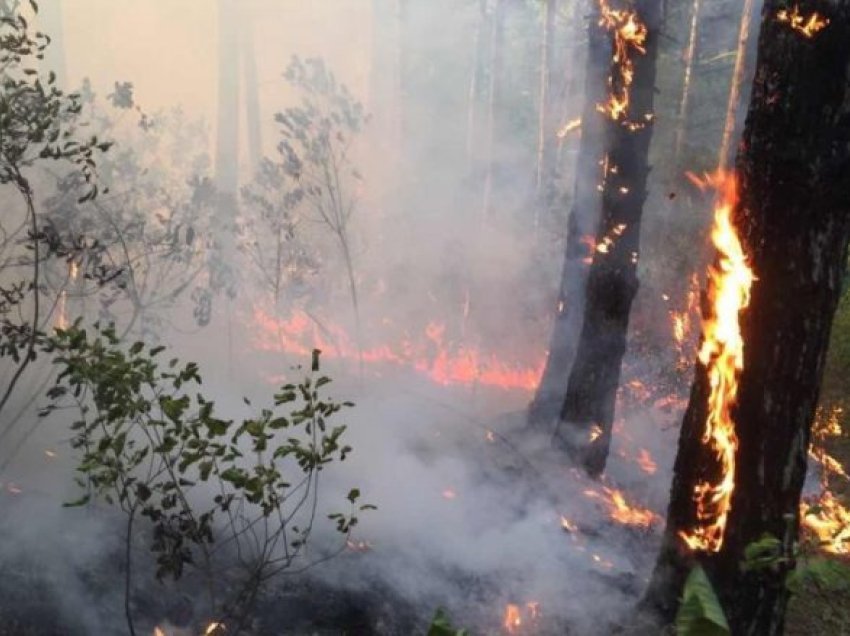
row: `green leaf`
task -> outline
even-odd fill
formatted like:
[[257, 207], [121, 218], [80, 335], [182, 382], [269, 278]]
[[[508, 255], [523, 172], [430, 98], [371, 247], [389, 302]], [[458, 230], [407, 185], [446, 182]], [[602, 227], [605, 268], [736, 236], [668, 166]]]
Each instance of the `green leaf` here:
[[428, 629], [427, 636], [470, 636], [470, 633], [464, 629], [456, 629], [451, 623], [449, 616], [443, 608], [438, 608]]
[[723, 610], [712, 586], [705, 572], [701, 566], [696, 566], [690, 573], [685, 584], [683, 598], [676, 617], [675, 625], [677, 636], [730, 636], [731, 632]]

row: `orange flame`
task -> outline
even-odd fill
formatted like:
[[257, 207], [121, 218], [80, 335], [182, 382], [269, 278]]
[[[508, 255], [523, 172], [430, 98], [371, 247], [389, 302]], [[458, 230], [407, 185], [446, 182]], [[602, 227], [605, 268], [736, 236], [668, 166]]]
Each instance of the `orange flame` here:
[[556, 135], [558, 139], [564, 139], [570, 132], [581, 129], [582, 119], [580, 118], [575, 118], [567, 122], [557, 131]]
[[679, 532], [689, 549], [716, 552], [722, 546], [726, 524], [735, 485], [734, 478], [738, 441], [731, 413], [738, 391], [738, 378], [744, 364], [743, 351], [744, 344], [740, 330], [739, 317], [741, 311], [749, 305], [750, 291], [754, 277], [732, 222], [732, 216], [737, 200], [737, 185], [734, 175], [719, 172], [702, 180], [689, 173], [689, 178], [701, 187], [711, 186], [719, 190], [720, 196], [715, 208], [714, 225], [711, 236], [718, 253], [718, 263], [709, 270], [709, 294], [711, 313], [702, 319], [703, 342], [698, 353], [699, 360], [706, 368], [710, 389], [708, 411], [702, 443], [711, 449], [719, 465], [720, 476], [715, 484], [705, 480], [695, 487], [698, 526], [689, 532]]
[[829, 24], [829, 19], [822, 16], [815, 12], [805, 17], [800, 11], [799, 7], [796, 4], [791, 10], [785, 9], [779, 10], [776, 17], [779, 22], [787, 24], [792, 30], [796, 31], [807, 38], [812, 38]]
[[539, 602], [531, 601], [522, 606], [515, 604], [507, 604], [505, 608], [502, 622], [505, 630], [508, 634], [519, 634], [524, 626], [532, 626], [538, 620], [540, 612], [539, 606]]
[[[532, 367], [505, 362], [493, 353], [485, 353], [473, 347], [455, 346], [445, 340], [445, 324], [430, 322], [417, 341], [406, 340], [393, 345], [385, 344], [365, 349], [361, 354], [365, 363], [386, 363], [409, 367], [442, 385], [480, 385], [497, 387], [508, 390], [532, 391], [537, 387], [545, 360]], [[300, 356], [308, 357], [314, 348], [322, 349], [325, 359], [340, 358], [357, 360], [360, 354], [357, 346], [343, 329], [327, 324], [323, 330], [303, 312], [296, 311], [287, 319], [276, 318], [255, 306], [253, 319], [260, 329], [253, 332], [256, 347], [263, 350], [281, 351]]]
[[626, 500], [622, 491], [602, 486], [602, 492], [590, 489], [585, 490], [583, 494], [589, 498], [598, 500], [607, 508], [611, 519], [623, 525], [635, 526], [647, 528], [660, 521], [660, 516], [650, 510], [629, 504]]
[[825, 490], [817, 501], [812, 504], [805, 501], [801, 502], [800, 509], [802, 526], [817, 538], [823, 551], [833, 554], [844, 555], [850, 554], [850, 511], [838, 501], [829, 490]]
[[630, 89], [634, 79], [634, 63], [631, 53], [646, 54], [645, 46], [648, 30], [635, 11], [627, 9], [615, 9], [610, 6], [608, 0], [599, 0], [600, 14], [599, 26], [612, 33], [614, 41], [614, 52], [611, 60], [617, 70], [616, 77], [613, 72], [609, 79], [610, 93], [606, 102], [597, 105], [597, 110], [614, 121], [623, 121], [632, 131], [644, 125], [627, 121], [630, 102]]

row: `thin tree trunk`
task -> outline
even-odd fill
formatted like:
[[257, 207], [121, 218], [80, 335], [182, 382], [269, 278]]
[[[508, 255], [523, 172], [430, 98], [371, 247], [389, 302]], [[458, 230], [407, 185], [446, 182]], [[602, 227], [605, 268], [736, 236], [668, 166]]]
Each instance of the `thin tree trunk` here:
[[[541, 52], [540, 57], [538, 105], [538, 140], [536, 174], [536, 187], [538, 199], [541, 203], [545, 200], [545, 190], [551, 178], [554, 137], [551, 120], [551, 104], [552, 66], [554, 43], [555, 18], [557, 5], [556, 0], [546, 0], [542, 22]], [[534, 207], [534, 229], [538, 229], [540, 213], [540, 205]]]
[[747, 45], [749, 37], [750, 26], [752, 21], [754, 0], [744, 0], [741, 17], [734, 69], [731, 79], [728, 102], [718, 157], [718, 170], [724, 170], [728, 164], [730, 156], [730, 149], [736, 125], [736, 115], [738, 111], [741, 98], [741, 89], [744, 78], [744, 73], [746, 62]]
[[468, 92], [467, 105], [466, 150], [467, 169], [472, 168], [475, 146], [478, 103], [478, 96], [480, 77], [480, 70], [483, 42], [482, 32], [486, 23], [486, 0], [480, 0], [480, 13], [476, 22], [473, 40], [473, 55]]
[[[402, 170], [401, 93], [401, 8], [399, 0], [372, 0], [372, 50], [370, 66], [370, 95], [369, 106], [372, 117], [373, 142], [375, 164], [380, 167], [378, 173], [373, 175], [376, 189], [372, 194], [375, 198], [374, 208], [383, 218], [388, 210], [396, 209], [399, 203], [396, 194]], [[382, 223], [384, 219], [378, 218], [376, 223]]]
[[[756, 78], [737, 166], [740, 179], [740, 200], [732, 215], [755, 276], [749, 307], [740, 316], [744, 360], [736, 406], [732, 412], [738, 443], [734, 466], [734, 489], [720, 545], [714, 551], [690, 550], [680, 537], [706, 521], [695, 514], [695, 487], [718, 473], [717, 459], [702, 443], [709, 389], [705, 366], [698, 361], [690, 401], [682, 426], [662, 550], [643, 607], [671, 622], [689, 569], [697, 562], [704, 566], [722, 601], [733, 634], [781, 635], [788, 598], [784, 575], [794, 566], [793, 547], [799, 528], [799, 502], [806, 470], [806, 457], [833, 315], [840, 295], [850, 233], [850, 28], [850, 0], [833, 0], [816, 4], [831, 22], [810, 38], [775, 18], [785, 4], [780, 0], [766, 0], [759, 43]], [[741, 567], [746, 547], [767, 533], [779, 540], [781, 561], [768, 570], [744, 572]]]
[[485, 152], [485, 160], [486, 164], [482, 208], [482, 218], [486, 219], [490, 214], [493, 184], [493, 173], [495, 165], [494, 152], [496, 133], [496, 109], [499, 98], [502, 64], [504, 37], [504, 5], [507, 0], [494, 0], [493, 14], [491, 20], [490, 47], [489, 76]]
[[597, 0], [588, 0], [589, 6], [588, 47], [582, 120], [582, 132], [576, 169], [575, 191], [568, 221], [564, 259], [548, 355], [541, 380], [529, 409], [529, 424], [536, 426], [553, 426], [557, 420], [563, 401], [581, 326], [584, 292], [601, 206], [600, 194], [597, 188], [602, 179], [601, 165], [605, 143], [605, 124], [596, 106], [605, 99], [611, 55], [610, 41], [599, 25], [599, 9]]
[[215, 171], [216, 180], [220, 193], [226, 197], [235, 197], [238, 188], [239, 118], [238, 114], [239, 92], [238, 58], [239, 54], [236, 0], [218, 0], [218, 103]]
[[262, 145], [260, 107], [253, 19], [250, 15], [243, 18], [242, 27], [241, 55], [243, 59], [245, 83], [245, 98], [248, 152], [252, 174], [257, 172], [263, 154]]
[[604, 469], [609, 449], [622, 361], [625, 352], [631, 305], [638, 288], [637, 270], [641, 221], [646, 194], [649, 149], [652, 136], [652, 115], [661, 10], [660, 0], [638, 0], [634, 5], [635, 12], [648, 31], [643, 55], [634, 49], [630, 54], [634, 62], [634, 80], [631, 86], [629, 106], [622, 119], [606, 118], [608, 150], [605, 156], [601, 219], [595, 237], [596, 250], [588, 277], [582, 328], [575, 359], [570, 375], [558, 430], [559, 442], [577, 450], [588, 473], [598, 476]]
[[679, 104], [674, 141], [674, 166], [677, 166], [686, 136], [687, 120], [693, 66], [696, 58], [696, 51], [698, 39], [700, 0], [693, 0], [691, 8], [691, 16], [688, 43], [685, 53], [685, 65], [681, 98]]

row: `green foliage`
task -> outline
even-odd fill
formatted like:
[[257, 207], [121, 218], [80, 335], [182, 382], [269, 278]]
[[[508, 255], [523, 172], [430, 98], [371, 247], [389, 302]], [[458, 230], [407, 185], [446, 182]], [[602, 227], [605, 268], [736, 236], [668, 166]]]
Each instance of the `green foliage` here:
[[675, 620], [676, 632], [679, 636], [727, 636], [731, 633], [725, 615], [711, 583], [702, 567], [697, 565], [690, 573], [685, 583], [683, 597]]
[[363, 179], [351, 160], [352, 145], [368, 120], [364, 108], [319, 58], [302, 59], [294, 55], [284, 74], [285, 79], [301, 96], [301, 102], [276, 114], [275, 121], [279, 126], [278, 158], [263, 160], [253, 183], [241, 193], [248, 207], [239, 225], [241, 238], [240, 247], [252, 260], [264, 286], [270, 290], [277, 301], [284, 293], [293, 296], [301, 294], [307, 279], [317, 274], [320, 268], [318, 241], [306, 232], [307, 221], [317, 222], [327, 230], [338, 244], [352, 285], [354, 277], [351, 260], [351, 220], [357, 206], [357, 183]]
[[[158, 577], [179, 578], [190, 565], [220, 571], [239, 565], [251, 573], [234, 597], [242, 599], [261, 582], [297, 563], [309, 567], [302, 552], [315, 522], [319, 473], [333, 462], [344, 460], [352, 448], [342, 441], [346, 426], [331, 423], [342, 409], [353, 405], [323, 398], [320, 391], [331, 379], [319, 374], [319, 354], [315, 351], [311, 371], [300, 383], [283, 385], [274, 396], [272, 408], [262, 408], [256, 416], [238, 422], [218, 416], [214, 403], [199, 393], [202, 382], [197, 363], [162, 358], [166, 347], [149, 347], [140, 341], [124, 348], [111, 327], [84, 330], [78, 323], [57, 333], [50, 343], [59, 372], [54, 386], [48, 392], [49, 404], [41, 413], [42, 417], [74, 408], [79, 415], [72, 424], [72, 446], [79, 451], [78, 482], [84, 494], [70, 505], [82, 505], [95, 498], [117, 506], [128, 516], [128, 538], [138, 517], [147, 520]], [[360, 491], [352, 488], [347, 495], [349, 512], [328, 515], [340, 533], [347, 536], [358, 521], [358, 513], [374, 507], [359, 503]], [[227, 561], [235, 553], [236, 563]]]
[[804, 560], [798, 564], [796, 569], [789, 574], [786, 583], [791, 593], [799, 593], [807, 586], [814, 585], [824, 592], [835, 593], [845, 593], [850, 591], [850, 566], [842, 561], [821, 557], [816, 557]]
[[759, 540], [752, 542], [746, 546], [744, 554], [744, 559], [741, 565], [742, 571], [750, 572], [778, 571], [781, 566], [788, 563], [788, 559], [784, 556], [781, 541], [773, 535], [765, 533]]
[[464, 629], [458, 629], [453, 626], [447, 612], [442, 608], [438, 608], [436, 611], [428, 630], [427, 636], [469, 636], [470, 633]]

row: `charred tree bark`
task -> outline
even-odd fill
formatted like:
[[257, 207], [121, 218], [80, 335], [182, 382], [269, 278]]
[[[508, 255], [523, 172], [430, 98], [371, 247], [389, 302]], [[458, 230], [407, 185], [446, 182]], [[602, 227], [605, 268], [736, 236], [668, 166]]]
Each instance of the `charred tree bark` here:
[[[705, 423], [707, 387], [706, 369], [699, 364], [682, 428], [671, 493], [664, 542], [643, 607], [668, 622], [673, 619], [686, 575], [694, 563], [702, 563], [718, 592], [734, 634], [781, 635], [788, 596], [784, 576], [793, 565], [793, 545], [799, 529], [799, 501], [805, 475], [807, 451], [833, 315], [839, 298], [850, 227], [850, 0], [823, 0], [807, 3], [806, 11], [818, 11], [830, 20], [828, 26], [810, 38], [776, 19], [785, 2], [766, 0], [763, 15], [754, 88], [737, 166], [741, 189], [734, 220], [755, 275], [750, 304], [740, 317], [745, 354], [734, 417], [738, 441], [734, 490], [723, 542], [716, 553], [690, 553], [678, 536], [695, 524], [694, 488], [713, 463], [700, 439]], [[787, 561], [776, 570], [746, 573], [741, 568], [745, 548], [767, 532], [781, 541]]]
[[594, 232], [596, 249], [588, 276], [581, 333], [564, 400], [557, 434], [558, 442], [575, 451], [590, 475], [598, 475], [604, 470], [610, 444], [621, 365], [625, 351], [631, 305], [638, 288], [637, 270], [641, 221], [646, 194], [649, 148], [652, 136], [652, 115], [661, 10], [661, 0], [639, 0], [633, 6], [647, 30], [645, 54], [634, 56], [634, 79], [630, 89], [631, 101], [625, 119], [606, 118], [608, 149], [603, 162], [602, 211], [598, 230]]
[[580, 332], [589, 259], [593, 253], [592, 240], [596, 232], [600, 212], [601, 200], [597, 187], [602, 178], [601, 165], [605, 143], [605, 123], [596, 106], [605, 99], [611, 54], [610, 40], [599, 24], [599, 8], [597, 0], [589, 0], [588, 46], [582, 119], [581, 139], [576, 169], [575, 191], [568, 221], [564, 258], [554, 321], [547, 359], [539, 386], [529, 408], [528, 421], [532, 426], [553, 426], [557, 420], [562, 404]]

